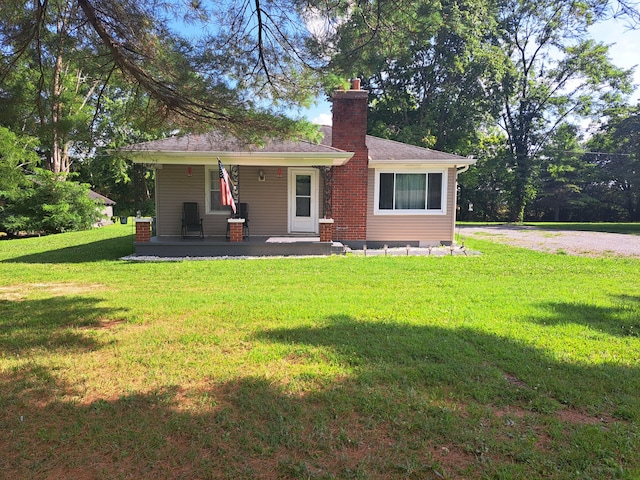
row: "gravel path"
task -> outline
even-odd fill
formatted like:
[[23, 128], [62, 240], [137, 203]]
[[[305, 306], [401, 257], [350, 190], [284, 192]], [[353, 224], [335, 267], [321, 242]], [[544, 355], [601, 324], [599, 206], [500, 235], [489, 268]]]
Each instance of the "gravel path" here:
[[463, 238], [474, 238], [552, 253], [562, 252], [573, 255], [592, 256], [623, 256], [640, 258], [640, 235], [622, 234], [596, 232], [540, 229], [535, 227], [525, 226], [495, 225], [497, 226], [458, 226], [456, 231]]

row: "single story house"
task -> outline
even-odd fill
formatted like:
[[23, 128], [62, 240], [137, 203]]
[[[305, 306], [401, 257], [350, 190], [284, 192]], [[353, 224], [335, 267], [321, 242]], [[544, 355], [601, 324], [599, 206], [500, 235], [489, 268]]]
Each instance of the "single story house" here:
[[[124, 147], [121, 151], [134, 162], [147, 164], [156, 168], [156, 236], [151, 238], [146, 225], [140, 226], [144, 233], [136, 237], [136, 253], [170, 256], [169, 250], [185, 255], [220, 254], [228, 255], [266, 252], [256, 244], [283, 243], [287, 252], [296, 253], [294, 243], [325, 243], [340, 242], [354, 248], [400, 245], [430, 246], [453, 243], [456, 212], [457, 175], [476, 161], [469, 158], [374, 137], [366, 134], [368, 94], [354, 82], [351, 89], [336, 91], [333, 96], [333, 125], [320, 127], [324, 137], [319, 145], [306, 141], [271, 141], [262, 146], [248, 145], [235, 138], [217, 133], [173, 137]], [[201, 235], [195, 236], [198, 241], [181, 239], [184, 202], [197, 203], [201, 224]], [[219, 159], [232, 180], [232, 192], [236, 202], [244, 207], [245, 225], [221, 200]]]

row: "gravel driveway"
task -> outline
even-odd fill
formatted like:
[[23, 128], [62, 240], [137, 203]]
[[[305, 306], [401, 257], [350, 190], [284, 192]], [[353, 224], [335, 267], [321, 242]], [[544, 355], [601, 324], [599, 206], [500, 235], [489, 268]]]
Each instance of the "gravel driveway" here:
[[458, 226], [455, 231], [463, 238], [474, 238], [526, 248], [552, 253], [562, 252], [573, 255], [592, 256], [623, 256], [640, 258], [640, 235], [623, 234], [596, 232], [540, 229], [535, 227], [525, 226], [495, 225], [497, 226]]

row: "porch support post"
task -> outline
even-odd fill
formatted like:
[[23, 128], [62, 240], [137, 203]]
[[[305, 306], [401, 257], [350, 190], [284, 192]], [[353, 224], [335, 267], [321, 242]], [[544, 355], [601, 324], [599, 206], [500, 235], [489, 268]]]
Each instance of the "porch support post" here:
[[320, 235], [320, 242], [332, 242], [333, 240], [334, 220], [332, 219], [322, 218], [324, 219], [319, 219]]
[[136, 218], [135, 221], [136, 228], [135, 233], [135, 242], [149, 242], [151, 238], [152, 234], [152, 218]]
[[323, 202], [323, 211], [322, 213], [324, 218], [328, 218], [332, 217], [332, 207], [333, 209], [332, 200], [333, 176], [333, 167], [321, 166], [323, 167], [317, 167], [320, 173], [323, 182], [323, 196], [322, 194]]
[[245, 218], [228, 218], [229, 228], [229, 236], [230, 242], [242, 242], [243, 238], [243, 225], [245, 222]]

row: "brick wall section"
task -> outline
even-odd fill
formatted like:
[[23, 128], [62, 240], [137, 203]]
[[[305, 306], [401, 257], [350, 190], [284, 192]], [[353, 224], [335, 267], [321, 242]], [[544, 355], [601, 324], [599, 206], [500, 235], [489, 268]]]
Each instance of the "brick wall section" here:
[[368, 102], [368, 91], [362, 90], [348, 90], [344, 91], [336, 91], [333, 96], [333, 111], [332, 146], [350, 152], [354, 152], [354, 156], [344, 166], [334, 167], [333, 176], [333, 189], [332, 193], [333, 203], [332, 216], [335, 221], [334, 228], [334, 236], [336, 240], [366, 240], [366, 233], [368, 182], [368, 150], [366, 144], [367, 112]]
[[329, 219], [321, 219], [319, 227], [320, 227], [320, 242], [332, 242], [333, 238], [334, 224], [333, 220]]
[[141, 220], [136, 220], [135, 223], [136, 226], [135, 239], [136, 242], [149, 242], [151, 238], [152, 230], [151, 225], [151, 221]]
[[233, 221], [229, 221], [229, 236], [230, 242], [242, 242], [243, 238], [243, 222]]

